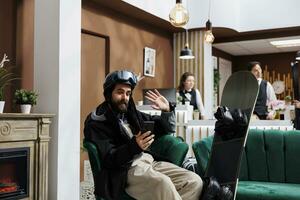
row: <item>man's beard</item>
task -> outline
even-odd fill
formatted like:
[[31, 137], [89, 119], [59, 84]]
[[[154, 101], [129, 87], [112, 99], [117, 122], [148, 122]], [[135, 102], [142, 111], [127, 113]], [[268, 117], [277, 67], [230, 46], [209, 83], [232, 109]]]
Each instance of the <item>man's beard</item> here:
[[126, 113], [128, 109], [128, 101], [124, 100], [119, 100], [121, 101], [112, 101], [112, 105], [113, 109], [119, 113]]

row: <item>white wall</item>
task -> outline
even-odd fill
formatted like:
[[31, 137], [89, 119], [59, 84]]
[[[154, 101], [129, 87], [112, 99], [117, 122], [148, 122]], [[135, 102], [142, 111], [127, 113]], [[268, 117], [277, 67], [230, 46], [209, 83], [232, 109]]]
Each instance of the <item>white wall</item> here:
[[221, 58], [219, 58], [219, 71], [220, 75], [219, 90], [219, 102], [221, 103], [222, 96], [225, 85], [227, 80], [228, 80], [232, 73], [232, 62], [228, 60]]
[[[211, 19], [213, 26], [230, 28], [241, 32], [257, 30], [282, 28], [287, 27], [300, 26], [300, 11], [299, 13], [300, 4], [300, 0], [211, 0]], [[190, 20], [187, 28], [199, 28], [204, 27], [208, 17], [209, 0], [183, 0], [183, 4], [189, 9], [190, 15]], [[155, 15], [167, 21], [169, 21], [168, 15], [172, 7], [174, 7], [176, 0], [166, 0], [162, 1], [158, 0], [123, 0], [137, 7]], [[188, 5], [185, 4], [188, 1]]]
[[39, 94], [38, 104], [35, 108], [35, 112], [57, 114], [52, 122], [50, 132], [51, 137], [49, 151], [49, 200], [65, 200], [67, 199], [79, 200], [80, 194], [79, 190], [80, 188], [79, 183], [80, 165], [79, 161], [80, 155], [80, 73], [81, 11], [81, 0], [53, 0], [49, 1], [41, 0], [35, 0], [35, 10], [34, 53], [34, 88]]
[[[239, 10], [240, 0], [210, 0], [211, 1], [211, 5], [210, 18], [213, 26], [218, 27], [228, 27], [234, 29], [238, 29], [239, 17]], [[190, 19], [190, 21], [188, 25], [189, 28], [194, 28], [205, 27], [205, 24], [208, 18], [209, 6], [209, 0], [194, 0], [190, 0], [188, 6], [189, 4], [189, 9], [191, 14]]]
[[249, 31], [267, 29], [282, 28], [287, 27], [300, 26], [300, 14], [299, 10], [300, 6], [300, 0], [243, 0], [243, 3], [241, 3], [241, 13], [239, 17], [240, 19], [239, 31]]
[[170, 11], [174, 6], [176, 2], [175, 0], [123, 0], [123, 1], [128, 3], [143, 10], [152, 14], [163, 19], [168, 21], [169, 19], [169, 15]]
[[204, 56], [203, 61], [204, 59], [204, 95], [203, 93], [204, 101], [204, 105], [207, 119], [213, 119], [213, 114], [214, 108], [213, 110], [214, 99], [213, 80], [214, 72], [212, 54], [212, 45], [209, 43], [204, 42], [204, 53], [203, 51]]

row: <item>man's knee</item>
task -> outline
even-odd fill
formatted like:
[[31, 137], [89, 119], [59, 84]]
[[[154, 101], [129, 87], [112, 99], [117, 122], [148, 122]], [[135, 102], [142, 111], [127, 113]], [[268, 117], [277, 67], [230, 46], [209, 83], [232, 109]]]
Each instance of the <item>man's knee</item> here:
[[187, 176], [188, 176], [188, 179], [190, 183], [190, 186], [188, 187], [191, 187], [196, 190], [201, 192], [202, 191], [203, 183], [203, 182], [200, 176], [195, 173], [191, 172], [189, 172]]
[[166, 176], [159, 176], [157, 177], [156, 177], [152, 180], [150, 181], [153, 181], [153, 185], [157, 188], [158, 188], [164, 191], [165, 190], [166, 190], [170, 189], [173, 184], [170, 178]]

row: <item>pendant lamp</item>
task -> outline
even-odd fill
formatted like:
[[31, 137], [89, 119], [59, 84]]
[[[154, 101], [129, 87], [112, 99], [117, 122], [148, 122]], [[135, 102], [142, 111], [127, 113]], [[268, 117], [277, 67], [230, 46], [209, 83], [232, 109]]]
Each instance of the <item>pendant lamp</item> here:
[[205, 33], [204, 38], [205, 42], [209, 43], [213, 43], [213, 42], [215, 38], [212, 32], [212, 24], [210, 20], [211, 4], [211, 0], [209, 0], [209, 4], [208, 19], [206, 23]]
[[180, 55], [179, 58], [182, 59], [193, 59], [195, 58], [193, 54], [191, 49], [189, 48], [188, 39], [188, 31], [186, 28], [186, 43], [184, 48], [180, 51]]
[[169, 16], [170, 22], [173, 26], [178, 27], [182, 27], [188, 23], [189, 19], [189, 15], [187, 9], [183, 7], [182, 2], [182, 0], [176, 0], [176, 4], [175, 6], [170, 12]]

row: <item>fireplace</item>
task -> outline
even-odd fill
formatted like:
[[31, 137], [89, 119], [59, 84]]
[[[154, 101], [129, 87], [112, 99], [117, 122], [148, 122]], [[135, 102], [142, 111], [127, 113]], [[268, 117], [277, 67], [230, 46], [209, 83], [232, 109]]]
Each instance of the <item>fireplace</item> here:
[[18, 148], [0, 149], [0, 199], [3, 200], [21, 199], [29, 196], [29, 175], [30, 171], [29, 168], [30, 150], [28, 146], [24, 148]]
[[50, 119], [54, 116], [49, 114], [30, 114], [8, 113], [0, 114], [0, 199], [11, 200], [19, 199], [22, 200], [48, 200], [48, 144], [50, 139], [49, 135]]

